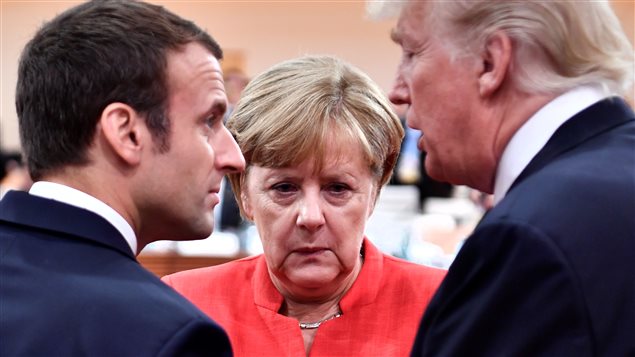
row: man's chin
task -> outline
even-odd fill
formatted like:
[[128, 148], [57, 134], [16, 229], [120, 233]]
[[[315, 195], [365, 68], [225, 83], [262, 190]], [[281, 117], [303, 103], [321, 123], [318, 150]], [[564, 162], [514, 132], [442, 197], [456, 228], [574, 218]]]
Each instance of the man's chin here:
[[213, 226], [208, 226], [210, 227], [199, 227], [199, 229], [192, 231], [188, 234], [182, 234], [178, 235], [179, 239], [174, 239], [172, 240], [185, 241], [193, 241], [202, 240], [208, 238], [212, 235], [213, 231]]
[[435, 181], [447, 183], [452, 183], [446, 172], [441, 165], [435, 162], [435, 160], [430, 160], [429, 154], [426, 158], [425, 164], [426, 174]]

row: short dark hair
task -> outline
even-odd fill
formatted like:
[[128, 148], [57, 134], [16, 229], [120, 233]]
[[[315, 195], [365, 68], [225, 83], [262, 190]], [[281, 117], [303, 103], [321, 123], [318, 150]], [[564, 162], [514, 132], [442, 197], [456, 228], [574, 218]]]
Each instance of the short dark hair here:
[[222, 50], [214, 39], [192, 22], [184, 19], [159, 6], [131, 0], [104, 0], [84, 3], [68, 10], [44, 25], [25, 47], [20, 60], [16, 93], [16, 106], [19, 122], [20, 137], [30, 173], [35, 181], [44, 174], [68, 165], [82, 165], [88, 162], [86, 151], [93, 139], [98, 119], [105, 107], [114, 102], [125, 103], [144, 116], [148, 127], [161, 152], [169, 150], [170, 121], [167, 117], [167, 53], [192, 42], [200, 43], [218, 59], [222, 59]]

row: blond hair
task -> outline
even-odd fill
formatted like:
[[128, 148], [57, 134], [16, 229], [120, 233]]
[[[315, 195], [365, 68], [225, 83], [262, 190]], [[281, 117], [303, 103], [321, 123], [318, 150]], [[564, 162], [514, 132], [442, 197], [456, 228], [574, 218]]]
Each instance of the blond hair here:
[[[504, 31], [512, 40], [514, 50], [510, 76], [517, 89], [527, 93], [544, 93], [557, 94], [580, 85], [600, 85], [609, 94], [625, 95], [632, 89], [633, 81], [634, 57], [633, 47], [622, 29], [619, 21], [607, 1], [564, 1], [532, 0], [516, 1], [484, 0], [455, 0], [451, 1], [426, 1], [425, 18], [421, 18], [421, 29], [433, 30], [439, 40], [445, 40], [453, 58], [471, 56], [483, 50], [489, 36], [497, 31]], [[390, 7], [403, 7], [404, 3], [388, 3], [384, 6], [374, 5], [369, 7], [369, 11], [388, 12]]]
[[360, 70], [334, 57], [322, 56], [308, 56], [280, 63], [254, 78], [245, 89], [227, 125], [241, 148], [247, 164], [247, 170], [243, 173], [230, 174], [229, 179], [242, 212], [241, 194], [244, 181], [251, 165], [266, 167], [289, 167], [297, 165], [307, 159], [314, 159], [316, 171], [321, 168], [327, 147], [331, 141], [326, 139], [335, 135], [349, 139], [359, 144], [371, 171], [377, 178], [377, 193], [391, 177], [399, 152], [404, 132], [400, 122], [384, 94], [374, 82]]

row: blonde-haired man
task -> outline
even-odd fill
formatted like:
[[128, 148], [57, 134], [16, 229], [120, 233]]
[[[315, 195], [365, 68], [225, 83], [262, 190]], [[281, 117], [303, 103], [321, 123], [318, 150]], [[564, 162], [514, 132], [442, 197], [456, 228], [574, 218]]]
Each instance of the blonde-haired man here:
[[633, 77], [633, 49], [607, 2], [523, 1], [419, 1], [406, 2], [392, 36], [404, 51], [391, 97], [393, 103], [409, 105], [406, 124], [423, 132], [418, 148], [427, 151], [426, 168], [432, 178], [494, 194], [495, 205], [469, 237], [423, 317], [412, 354], [430, 356], [622, 356], [635, 354], [635, 149], [635, 123], [633, 111], [620, 97], [631, 88]]

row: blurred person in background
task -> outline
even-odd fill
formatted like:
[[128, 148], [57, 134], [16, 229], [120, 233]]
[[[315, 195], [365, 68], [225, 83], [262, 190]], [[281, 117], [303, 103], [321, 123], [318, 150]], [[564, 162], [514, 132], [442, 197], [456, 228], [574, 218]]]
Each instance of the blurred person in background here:
[[422, 131], [418, 147], [426, 152], [425, 165], [430, 177], [494, 194], [494, 205], [463, 246], [422, 319], [412, 356], [519, 355], [544, 356], [623, 356], [635, 354], [635, 115], [622, 97], [633, 87], [633, 50], [608, 2], [524, 1], [410, 1], [399, 3], [403, 7], [392, 39], [402, 47], [402, 58], [390, 99], [396, 104], [408, 104], [407, 125]]
[[231, 67], [225, 70], [224, 76], [224, 83], [227, 95], [228, 107], [225, 114], [225, 121], [229, 118], [240, 98], [243, 91], [249, 82], [249, 79], [245, 73], [240, 69]]
[[[224, 178], [221, 189], [221, 201], [219, 205], [218, 216], [218, 226], [221, 230], [236, 233], [238, 236], [241, 252], [246, 252], [246, 238], [243, 231], [245, 227], [245, 223], [240, 214], [239, 207], [231, 187], [226, 178]], [[224, 73], [224, 82], [228, 105], [224, 118], [225, 123], [230, 116], [239, 100], [241, 95], [249, 80], [245, 73], [241, 70], [236, 68], [227, 68]]]
[[21, 152], [4, 152], [0, 151], [0, 200], [8, 190], [15, 190], [26, 191], [31, 187], [32, 181], [27, 169], [23, 164]]
[[427, 200], [432, 197], [439, 198], [450, 198], [454, 191], [454, 187], [451, 183], [437, 181], [431, 178], [426, 171], [424, 164], [425, 160], [425, 152], [417, 150], [417, 143], [420, 136], [420, 131], [406, 126], [406, 116], [407, 106], [403, 105], [394, 105], [395, 111], [400, 119], [405, 132], [404, 139], [402, 143], [394, 174], [389, 183], [395, 185], [415, 185], [419, 191], [418, 200], [418, 210], [423, 210]]
[[220, 67], [222, 52], [216, 42], [196, 25], [156, 5], [132, 1], [91, 1], [71, 8], [40, 28], [25, 48], [20, 59], [16, 97], [20, 136], [33, 184], [29, 192], [9, 191], [0, 202], [0, 355], [119, 356], [231, 356], [230, 342], [222, 328], [138, 263], [135, 256], [149, 242], [165, 239], [186, 240], [208, 238], [214, 225], [213, 212], [223, 174], [244, 169], [244, 159], [222, 119], [227, 104]]
[[235, 136], [246, 158], [247, 168], [244, 173], [231, 174], [230, 179], [244, 216], [255, 223], [264, 249], [264, 254], [235, 261], [223, 265], [176, 273], [163, 279], [225, 327], [236, 356], [406, 356], [410, 351], [420, 316], [444, 274], [443, 270], [422, 266], [383, 254], [364, 236], [364, 229], [382, 188], [391, 177], [404, 133], [398, 118], [382, 91], [361, 71], [333, 57], [310, 56], [283, 62], [262, 73], [250, 82], [227, 125]]

